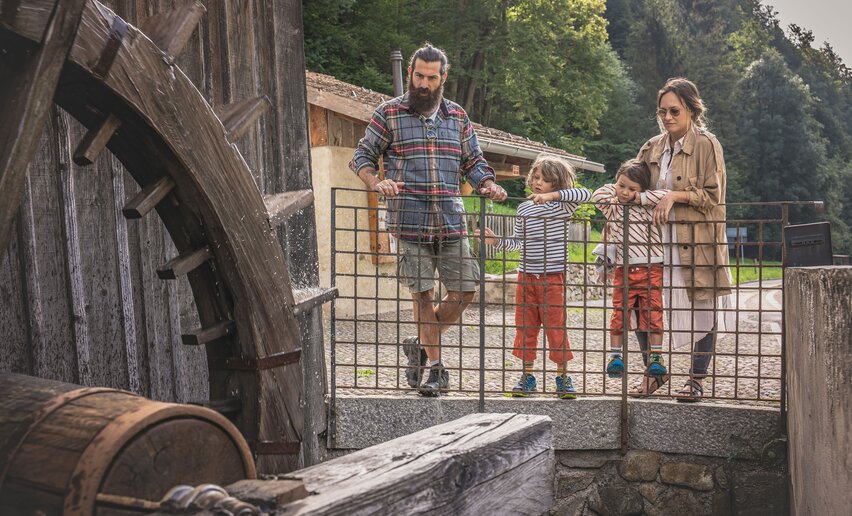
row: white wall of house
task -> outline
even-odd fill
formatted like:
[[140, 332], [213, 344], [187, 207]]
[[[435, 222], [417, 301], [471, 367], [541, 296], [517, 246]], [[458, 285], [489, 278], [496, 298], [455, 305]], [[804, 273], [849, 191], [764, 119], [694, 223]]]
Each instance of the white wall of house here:
[[[342, 319], [369, 314], [393, 312], [411, 308], [409, 291], [396, 282], [396, 263], [373, 264], [370, 253], [369, 223], [366, 194], [363, 183], [347, 166], [355, 149], [346, 147], [328, 146], [318, 146], [311, 149], [312, 168], [318, 249], [320, 261], [320, 283], [322, 287], [331, 287], [331, 263], [332, 259], [331, 236], [331, 188], [357, 189], [361, 191], [337, 191], [336, 202], [337, 206], [335, 223], [337, 227], [335, 246], [337, 251], [335, 265], [337, 275], [335, 283], [341, 296], [336, 300], [336, 315]], [[357, 269], [357, 283], [352, 276]], [[359, 300], [356, 308], [353, 297]], [[358, 225], [357, 239], [354, 229]], [[327, 303], [325, 310], [331, 308]]]

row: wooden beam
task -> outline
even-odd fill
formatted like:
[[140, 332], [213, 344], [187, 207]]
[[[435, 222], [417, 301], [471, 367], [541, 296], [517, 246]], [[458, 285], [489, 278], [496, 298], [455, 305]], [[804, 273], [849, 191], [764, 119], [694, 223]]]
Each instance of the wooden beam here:
[[174, 189], [175, 185], [174, 181], [167, 176], [147, 185], [143, 188], [123, 207], [122, 212], [126, 219], [137, 219], [141, 218], [151, 211], [166, 195]]
[[375, 109], [378, 106], [353, 98], [346, 98], [334, 93], [327, 92], [311, 85], [307, 85], [307, 103], [322, 107], [328, 110], [351, 118], [363, 122], [369, 122]]
[[217, 110], [217, 115], [224, 125], [227, 135], [229, 141], [233, 142], [237, 140], [248, 131], [251, 127], [260, 117], [264, 113], [271, 107], [271, 103], [267, 96], [260, 96], [225, 105]]
[[271, 226], [275, 227], [281, 224], [294, 214], [306, 208], [312, 204], [314, 200], [313, 190], [299, 190], [268, 195], [264, 196], [264, 202], [266, 206], [269, 220]]
[[293, 292], [295, 305], [294, 308], [294, 315], [299, 315], [307, 312], [317, 306], [325, 303], [339, 296], [337, 286], [329, 288], [321, 289], [322, 288], [300, 289], [295, 289]]
[[430, 512], [476, 514], [544, 514], [550, 510], [553, 502], [554, 458], [550, 417], [533, 415], [480, 413], [470, 415], [334, 459], [315, 466], [277, 477], [281, 480], [301, 480], [312, 495], [274, 510], [279, 513], [338, 515], [366, 513], [415, 514]]
[[201, 2], [196, 0], [177, 7], [160, 12], [149, 18], [142, 23], [140, 28], [160, 49], [165, 55], [165, 62], [172, 64], [178, 55], [182, 52], [206, 11], [205, 7]]
[[207, 344], [218, 339], [235, 333], [236, 327], [233, 321], [227, 320], [208, 327], [199, 328], [181, 336], [182, 343], [185, 345], [195, 346]]
[[99, 126], [88, 131], [75, 150], [73, 157], [74, 162], [78, 165], [83, 166], [91, 165], [112, 137], [121, 124], [121, 120], [110, 114], [101, 122]]
[[[37, 40], [42, 44], [22, 63], [18, 72], [2, 79], [0, 89], [0, 257], [4, 251], [9, 240], [12, 227], [24, 190], [27, 167], [35, 152], [49, 112], [52, 107], [57, 82], [75, 38], [85, 4], [85, 0], [70, 0], [56, 3], [44, 30], [38, 32]], [[4, 11], [8, 5], [3, 2]]]
[[309, 105], [309, 112], [310, 145], [313, 147], [328, 145], [329, 141], [327, 116], [325, 108], [314, 105]]
[[157, 274], [160, 279], [175, 279], [186, 274], [212, 258], [212, 254], [207, 246], [202, 248], [185, 254], [177, 256], [161, 266], [157, 270]]

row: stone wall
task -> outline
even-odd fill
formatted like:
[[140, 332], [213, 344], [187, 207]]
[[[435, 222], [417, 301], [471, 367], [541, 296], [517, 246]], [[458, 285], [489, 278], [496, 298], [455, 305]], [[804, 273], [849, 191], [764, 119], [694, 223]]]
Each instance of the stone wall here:
[[787, 468], [784, 454], [766, 454], [759, 460], [720, 458], [633, 450], [623, 456], [617, 451], [558, 451], [556, 455], [555, 495], [556, 503], [551, 511], [553, 515], [577, 516], [594, 514], [607, 515], [757, 515], [776, 515], [788, 513], [787, 492]]

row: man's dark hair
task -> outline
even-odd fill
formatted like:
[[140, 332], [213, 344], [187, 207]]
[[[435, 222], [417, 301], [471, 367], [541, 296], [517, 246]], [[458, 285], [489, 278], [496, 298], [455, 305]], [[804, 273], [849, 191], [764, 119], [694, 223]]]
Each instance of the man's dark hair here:
[[651, 172], [647, 165], [642, 161], [635, 159], [631, 159], [624, 162], [619, 168], [615, 176], [616, 180], [623, 175], [640, 186], [641, 191], [646, 191], [650, 186]]
[[440, 72], [442, 75], [447, 72], [449, 65], [447, 57], [444, 51], [426, 42], [424, 45], [413, 53], [410, 59], [409, 66], [412, 70], [415, 68], [415, 63], [416, 59], [426, 62], [440, 62]]

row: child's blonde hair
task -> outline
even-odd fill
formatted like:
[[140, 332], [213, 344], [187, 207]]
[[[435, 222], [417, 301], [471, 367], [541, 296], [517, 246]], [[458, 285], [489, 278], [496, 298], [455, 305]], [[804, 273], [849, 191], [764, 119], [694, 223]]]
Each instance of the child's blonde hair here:
[[530, 186], [530, 179], [536, 170], [540, 172], [543, 179], [556, 185], [556, 190], [561, 190], [574, 187], [576, 176], [573, 166], [563, 158], [550, 155], [540, 155], [534, 162], [527, 176], [526, 181], [527, 186]]

